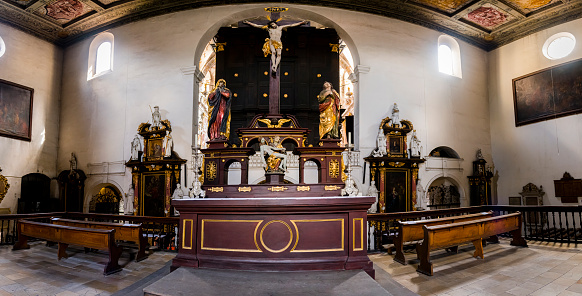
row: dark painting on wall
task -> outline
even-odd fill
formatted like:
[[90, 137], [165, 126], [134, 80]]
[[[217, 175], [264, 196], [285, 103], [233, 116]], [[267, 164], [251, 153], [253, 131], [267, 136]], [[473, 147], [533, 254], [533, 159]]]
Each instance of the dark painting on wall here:
[[519, 126], [578, 113], [582, 113], [582, 60], [577, 60], [566, 63], [542, 70], [520, 77], [513, 79], [513, 87], [515, 120], [516, 126]]
[[144, 174], [142, 180], [143, 200], [141, 204], [142, 215], [148, 216], [164, 217], [165, 201], [165, 191], [166, 187], [164, 174]]
[[2, 136], [29, 141], [31, 140], [32, 115], [33, 89], [7, 81], [0, 79], [0, 136]]
[[407, 190], [408, 186], [407, 181], [407, 171], [403, 170], [390, 170], [385, 172], [385, 181], [386, 203], [386, 212], [402, 212], [407, 211]]

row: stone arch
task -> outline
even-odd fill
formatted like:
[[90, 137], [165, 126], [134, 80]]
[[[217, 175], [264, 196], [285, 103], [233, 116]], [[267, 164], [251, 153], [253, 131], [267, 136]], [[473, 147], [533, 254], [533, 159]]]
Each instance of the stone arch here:
[[83, 203], [83, 213], [88, 213], [90, 204], [92, 197], [98, 193], [103, 187], [111, 187], [115, 189], [119, 193], [122, 198], [124, 197], [126, 192], [123, 190], [120, 184], [112, 180], [107, 180], [107, 182], [96, 181], [95, 183], [86, 186], [85, 195]]
[[455, 175], [441, 173], [434, 176], [424, 185], [422, 185], [424, 189], [424, 194], [423, 199], [424, 197], [427, 201], [428, 200], [427, 196], [429, 187], [436, 181], [440, 179], [444, 179], [450, 182], [458, 188], [460, 197], [461, 207], [465, 206], [469, 206], [466, 204], [466, 195], [467, 197], [464, 187], [460, 184], [462, 184], [458, 178]]

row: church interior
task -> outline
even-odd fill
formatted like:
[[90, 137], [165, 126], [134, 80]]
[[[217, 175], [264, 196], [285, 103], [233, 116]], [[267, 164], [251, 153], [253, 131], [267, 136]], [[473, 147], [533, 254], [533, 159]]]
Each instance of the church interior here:
[[[1, 0], [0, 11], [0, 295], [164, 295], [153, 282], [174, 279], [189, 269], [199, 282], [205, 280], [204, 270], [278, 272], [280, 276], [300, 278], [300, 272], [343, 271], [365, 276], [359, 284], [372, 295], [462, 295], [582, 295], [582, 207], [582, 46], [582, 0], [431, 0], [287, 1], [27, 0]], [[354, 276], [331, 291], [313, 290], [328, 295], [348, 295]], [[258, 286], [238, 295], [262, 295], [274, 287]], [[260, 273], [245, 272], [240, 278], [260, 283]], [[213, 290], [199, 290], [200, 295], [222, 295], [226, 290]], [[317, 282], [304, 278], [307, 287], [317, 287]]]

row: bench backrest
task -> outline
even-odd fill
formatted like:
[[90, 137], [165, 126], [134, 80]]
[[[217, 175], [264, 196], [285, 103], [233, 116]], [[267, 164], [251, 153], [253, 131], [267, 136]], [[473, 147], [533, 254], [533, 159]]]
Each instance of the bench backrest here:
[[133, 241], [138, 242], [142, 235], [141, 224], [122, 224], [118, 223], [98, 222], [75, 220], [59, 218], [51, 218], [51, 223], [59, 225], [87, 228], [96, 229], [115, 229], [115, 239], [118, 240]]
[[59, 242], [67, 244], [79, 245], [91, 248], [105, 250], [109, 249], [110, 246], [115, 244], [115, 230], [111, 229], [110, 230], [92, 229], [83, 228], [50, 224], [23, 220], [19, 220], [18, 225], [18, 229], [20, 234], [25, 236], [43, 239], [48, 241]]
[[449, 224], [430, 226], [423, 226], [425, 234], [424, 238], [429, 242], [430, 249], [435, 249], [458, 245], [462, 243], [469, 242], [479, 239], [518, 229], [521, 229], [521, 213], [517, 212], [511, 214], [493, 217], [470, 221]]
[[403, 242], [419, 240], [423, 239], [424, 235], [423, 226], [431, 226], [462, 222], [467, 221], [477, 220], [490, 217], [493, 217], [493, 211], [485, 212], [465, 215], [422, 220], [401, 222], [399, 220], [399, 233], [402, 237]]

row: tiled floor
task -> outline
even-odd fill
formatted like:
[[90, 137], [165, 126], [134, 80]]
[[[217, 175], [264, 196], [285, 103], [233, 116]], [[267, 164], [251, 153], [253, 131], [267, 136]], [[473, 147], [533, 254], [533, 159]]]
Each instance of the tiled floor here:
[[472, 244], [460, 247], [458, 254], [447, 253], [443, 250], [431, 252], [434, 275], [428, 276], [416, 272], [418, 261], [413, 251], [405, 253], [409, 265], [402, 265], [393, 261], [393, 256], [385, 253], [381, 254], [374, 254], [369, 256], [374, 263], [376, 268], [382, 268], [391, 275], [396, 281], [412, 291], [421, 295], [527, 295], [582, 295], [582, 246], [566, 245], [541, 242], [528, 242], [529, 248], [523, 248], [509, 246], [509, 240], [501, 239], [500, 244], [489, 244], [484, 249], [484, 260], [472, 258], [474, 250]]
[[[409, 265], [402, 265], [393, 261], [393, 256], [385, 253], [369, 255], [377, 270], [382, 269], [387, 272], [376, 274], [390, 274], [396, 281], [412, 291], [424, 295], [582, 295], [582, 248], [560, 244], [528, 242], [530, 248], [521, 248], [510, 246], [509, 241], [502, 239], [500, 244], [490, 244], [484, 248], [485, 260], [472, 258], [473, 249], [472, 245], [461, 246], [457, 255], [436, 250], [430, 258], [434, 264], [434, 276], [428, 276], [415, 272], [418, 262], [413, 252], [406, 253]], [[31, 249], [26, 250], [12, 251], [10, 246], [0, 246], [0, 295], [108, 295], [125, 288], [159, 269], [175, 256], [175, 253], [158, 252], [141, 262], [130, 261], [126, 252], [120, 261], [124, 268], [121, 272], [108, 276], [101, 275], [107, 256], [103, 253], [84, 253], [81, 248], [68, 247], [69, 258], [57, 261], [57, 247], [46, 247], [43, 242], [31, 243]]]
[[175, 253], [163, 252], [152, 253], [147, 259], [140, 262], [131, 261], [128, 253], [124, 252], [119, 262], [123, 267], [123, 271], [107, 276], [103, 276], [103, 269], [108, 258], [105, 253], [84, 253], [82, 248], [68, 247], [67, 254], [71, 257], [57, 261], [57, 247], [46, 247], [44, 242], [33, 242], [30, 249], [13, 251], [11, 246], [0, 246], [0, 295], [53, 295], [64, 296], [87, 295], [109, 295], [130, 285], [159, 269], [175, 256]]

